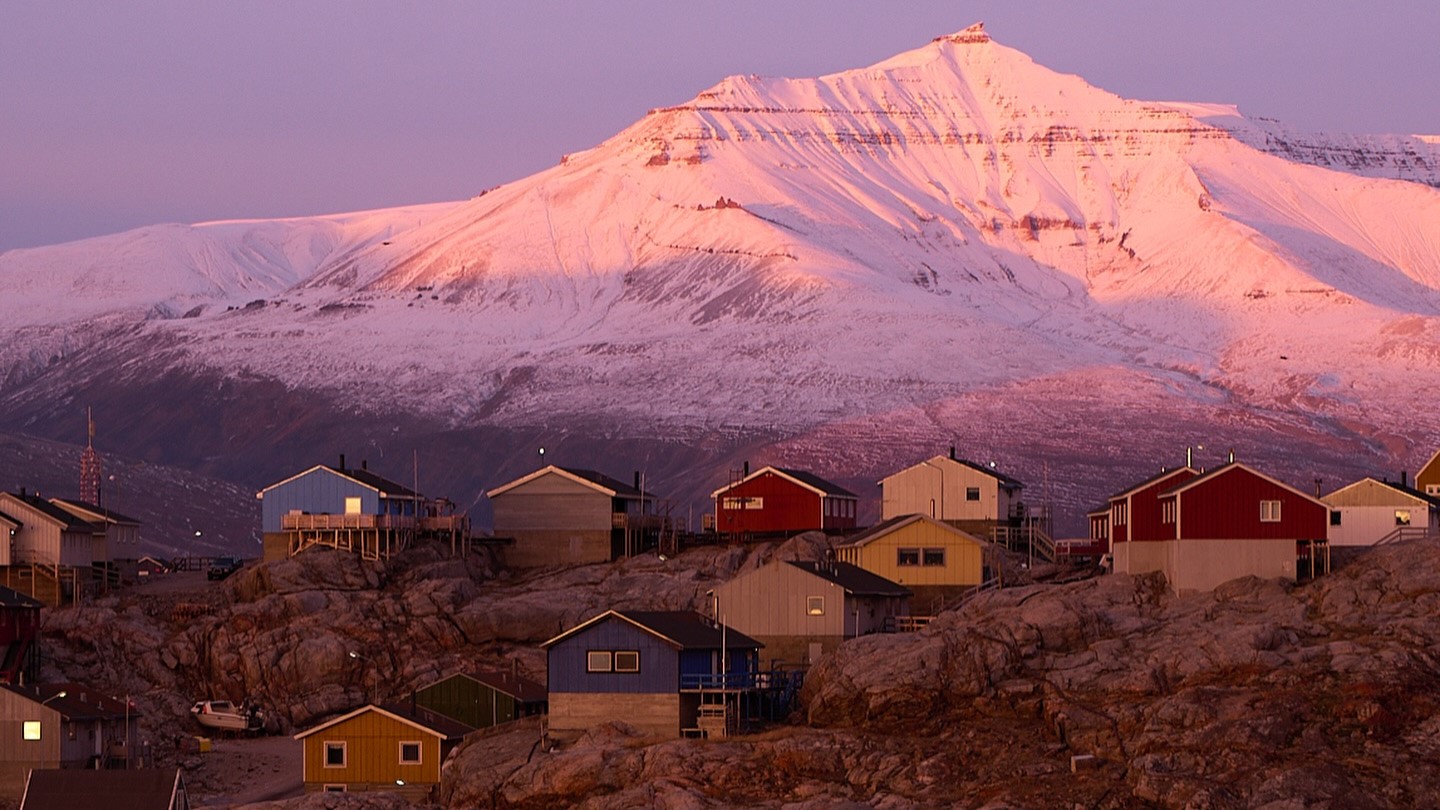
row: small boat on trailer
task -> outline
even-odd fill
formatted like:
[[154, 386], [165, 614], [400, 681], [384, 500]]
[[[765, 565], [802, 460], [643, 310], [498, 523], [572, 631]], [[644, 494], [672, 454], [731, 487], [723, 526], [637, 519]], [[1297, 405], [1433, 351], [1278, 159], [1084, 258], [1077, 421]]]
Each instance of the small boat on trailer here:
[[264, 726], [263, 712], [258, 705], [248, 700], [238, 706], [231, 701], [223, 700], [209, 700], [196, 702], [190, 711], [201, 725], [216, 730], [247, 732], [256, 732], [262, 730]]

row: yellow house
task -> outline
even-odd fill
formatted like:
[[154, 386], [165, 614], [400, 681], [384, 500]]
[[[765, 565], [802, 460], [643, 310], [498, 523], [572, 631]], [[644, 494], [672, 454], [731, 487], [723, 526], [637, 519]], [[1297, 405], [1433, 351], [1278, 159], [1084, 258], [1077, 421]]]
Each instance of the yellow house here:
[[918, 513], [891, 518], [836, 546], [836, 559], [852, 564], [905, 586], [914, 592], [917, 598], [939, 596], [958, 589], [976, 586], [988, 579], [987, 559], [993, 544], [938, 520]]
[[[1419, 491], [1429, 496], [1440, 496], [1440, 451], [1437, 451], [1421, 469], [1415, 477], [1414, 488]], [[1402, 472], [1401, 480], [1402, 486], [1404, 482], [1404, 475]]]
[[443, 760], [471, 728], [441, 715], [405, 704], [378, 706], [371, 704], [295, 735], [295, 739], [303, 741], [303, 781], [306, 792], [394, 791], [402, 793], [413, 800], [433, 800], [438, 788]]

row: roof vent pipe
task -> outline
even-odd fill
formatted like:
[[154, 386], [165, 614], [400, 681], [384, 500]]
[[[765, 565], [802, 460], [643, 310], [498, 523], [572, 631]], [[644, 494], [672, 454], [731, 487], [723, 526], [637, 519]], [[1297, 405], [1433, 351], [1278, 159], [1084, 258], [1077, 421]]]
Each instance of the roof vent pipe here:
[[1407, 471], [1403, 470], [1400, 473], [1400, 483], [1402, 487], [1407, 486]]
[[750, 465], [747, 459], [743, 464], [743, 476], [748, 478], [750, 471]]
[[345, 455], [343, 453], [339, 455], [339, 469], [343, 471], [346, 467]]
[[368, 471], [368, 459], [362, 459], [361, 469]]
[[1227, 463], [1235, 463], [1235, 454], [1233, 448], [1229, 450]]
[[639, 470], [633, 472], [633, 488], [638, 491], [640, 490], [641, 474]]
[[949, 446], [949, 460], [956, 460], [956, 450], [955, 446]]

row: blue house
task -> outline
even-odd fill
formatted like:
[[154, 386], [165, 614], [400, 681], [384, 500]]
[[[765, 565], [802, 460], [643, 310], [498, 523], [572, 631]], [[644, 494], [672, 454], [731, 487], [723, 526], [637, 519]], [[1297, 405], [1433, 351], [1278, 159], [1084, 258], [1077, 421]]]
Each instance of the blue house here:
[[262, 528], [266, 560], [285, 558], [317, 545], [356, 552], [368, 559], [382, 559], [404, 548], [416, 534], [423, 498], [412, 489], [371, 472], [364, 461], [359, 469], [347, 468], [342, 454], [339, 466], [318, 465], [265, 488], [256, 494], [262, 503]]
[[609, 610], [543, 643], [548, 655], [549, 724], [552, 733], [578, 732], [606, 722], [622, 721], [651, 736], [723, 736], [734, 732], [738, 724], [742, 699], [756, 690], [760, 643], [693, 611], [625, 611]]

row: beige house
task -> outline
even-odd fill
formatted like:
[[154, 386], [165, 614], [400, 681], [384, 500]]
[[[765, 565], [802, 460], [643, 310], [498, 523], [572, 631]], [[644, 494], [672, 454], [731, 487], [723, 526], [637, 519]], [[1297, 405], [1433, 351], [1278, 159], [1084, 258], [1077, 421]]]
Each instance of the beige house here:
[[988, 538], [995, 527], [1023, 516], [1022, 483], [988, 466], [956, 458], [952, 447], [950, 455], [937, 455], [882, 479], [882, 520], [917, 514], [940, 520], [977, 535]]
[[1365, 546], [1440, 534], [1440, 498], [1429, 496], [1402, 483], [1389, 482], [1367, 477], [1332, 492], [1321, 498], [1330, 508], [1328, 539], [1331, 546]]
[[657, 520], [649, 512], [653, 498], [636, 488], [597, 472], [550, 465], [485, 493], [493, 504], [495, 537], [513, 539], [513, 545], [505, 551], [506, 563], [513, 567], [604, 562], [637, 552], [646, 544]]
[[790, 664], [811, 663], [849, 638], [893, 629], [897, 617], [908, 616], [912, 592], [904, 586], [847, 562], [777, 561], [739, 575], [714, 589], [721, 621], [764, 645], [766, 658]]
[[51, 503], [78, 518], [102, 529], [104, 534], [96, 536], [92, 550], [92, 562], [107, 562], [117, 558], [134, 558], [139, 540], [140, 522], [109, 509], [75, 499], [49, 498]]
[[93, 768], [125, 759], [139, 735], [137, 714], [123, 702], [104, 695], [85, 685], [66, 683], [19, 686], [0, 683], [0, 795], [17, 798], [29, 769], [66, 769]]
[[983, 583], [990, 575], [988, 563], [994, 547], [988, 542], [950, 525], [924, 515], [908, 515], [889, 519], [835, 547], [838, 561], [855, 565], [910, 589], [920, 603]]

